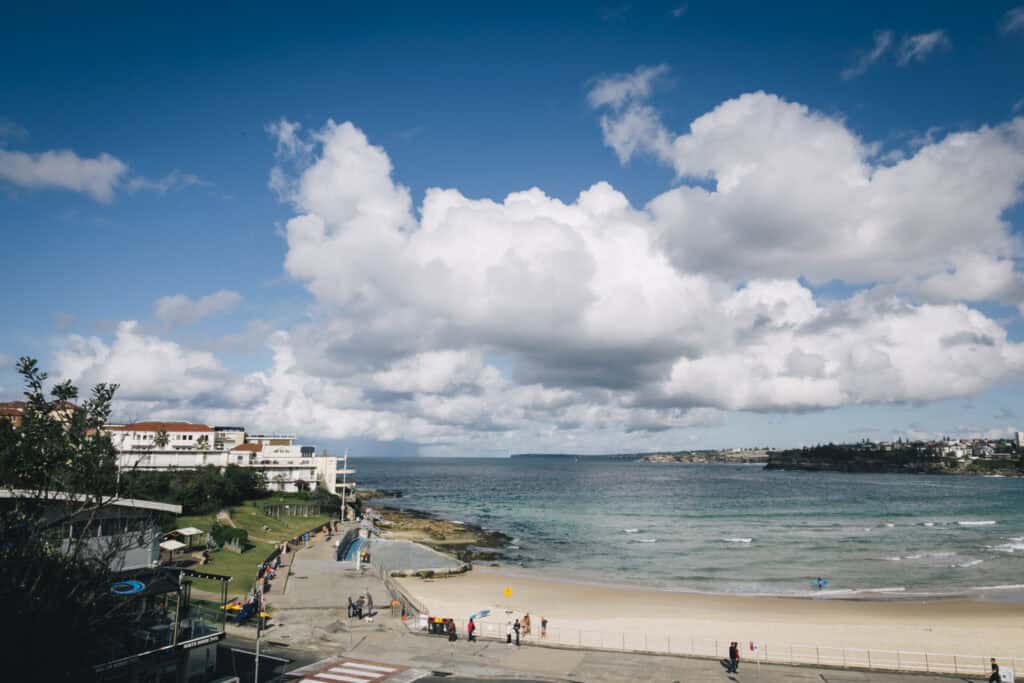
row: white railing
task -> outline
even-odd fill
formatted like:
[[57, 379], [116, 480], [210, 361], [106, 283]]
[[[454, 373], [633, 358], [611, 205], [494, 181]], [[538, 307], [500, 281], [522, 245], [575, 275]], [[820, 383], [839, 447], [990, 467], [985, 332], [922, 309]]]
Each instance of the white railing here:
[[[754, 641], [755, 650], [750, 649], [751, 641], [741, 641], [741, 662], [745, 667], [756, 663], [806, 665], [874, 670], [947, 673], [966, 675], [987, 676], [990, 672], [990, 657], [994, 656], [1001, 667], [1010, 668], [1017, 672], [1024, 672], [1024, 656], [971, 655], [775, 643]], [[520, 638], [524, 645], [561, 647], [722, 659], [728, 657], [729, 641], [672, 634], [653, 634], [638, 632], [616, 632], [548, 626], [545, 636], [541, 635], [540, 618], [531, 624], [532, 632]], [[477, 622], [476, 638], [506, 641], [506, 623], [493, 615]], [[465, 638], [467, 620], [455, 619], [459, 638]], [[410, 620], [409, 626], [414, 629], [417, 625]]]

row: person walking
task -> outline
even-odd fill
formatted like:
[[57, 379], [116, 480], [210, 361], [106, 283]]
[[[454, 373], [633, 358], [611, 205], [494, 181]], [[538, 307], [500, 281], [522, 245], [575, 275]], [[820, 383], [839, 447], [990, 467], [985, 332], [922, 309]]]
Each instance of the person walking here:
[[514, 624], [513, 628], [515, 636], [515, 645], [518, 647], [520, 644], [520, 638], [521, 626], [520, 622], [517, 618]]
[[531, 633], [531, 618], [529, 613], [526, 613], [522, 621], [522, 632], [524, 637]]
[[727, 669], [728, 673], [738, 673], [739, 660], [740, 658], [738, 642], [734, 641], [730, 643], [728, 654], [729, 660], [729, 665]]
[[506, 628], [506, 643], [511, 645], [512, 641], [512, 637], [513, 627], [511, 620], [508, 620]]
[[475, 634], [476, 626], [473, 618], [471, 617], [468, 622], [467, 627], [467, 637], [469, 642], [475, 642]]
[[542, 615], [541, 622], [541, 637], [546, 639], [547, 631], [548, 621], [546, 617]]
[[351, 596], [348, 596], [347, 601], [347, 614], [348, 618], [352, 618], [354, 614], [354, 603]]
[[456, 628], [454, 620], [449, 620], [447, 627], [448, 632], [448, 636], [449, 642], [456, 642], [457, 638]]
[[995, 658], [990, 658], [991, 670], [991, 674], [988, 680], [991, 683], [1000, 683], [1001, 679], [1000, 670]]

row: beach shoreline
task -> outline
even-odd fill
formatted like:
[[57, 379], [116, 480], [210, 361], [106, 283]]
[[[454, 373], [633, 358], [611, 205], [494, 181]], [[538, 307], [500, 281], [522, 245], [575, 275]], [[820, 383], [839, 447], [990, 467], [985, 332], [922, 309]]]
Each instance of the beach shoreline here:
[[[516, 618], [531, 612], [535, 625], [545, 615], [561, 637], [575, 632], [582, 643], [585, 633], [597, 634], [613, 643], [641, 633], [645, 639], [694, 638], [727, 642], [738, 639], [758, 642], [777, 649], [799, 643], [825, 647], [1009, 656], [1024, 654], [1024, 609], [1018, 604], [959, 598], [884, 600], [851, 600], [681, 592], [573, 582], [545, 576], [540, 571], [532, 574], [487, 566], [462, 575], [440, 579], [397, 578], [402, 588], [430, 609], [434, 615], [463, 619], [486, 608], [494, 614], [483, 621], [503, 625], [506, 609]], [[505, 588], [511, 589], [511, 598], [505, 596]]]

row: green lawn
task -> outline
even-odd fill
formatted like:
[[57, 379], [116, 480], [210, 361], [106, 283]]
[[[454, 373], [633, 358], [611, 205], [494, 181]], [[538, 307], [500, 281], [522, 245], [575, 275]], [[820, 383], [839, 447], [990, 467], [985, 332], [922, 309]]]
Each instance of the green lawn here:
[[[279, 519], [262, 513], [262, 508], [268, 504], [282, 502], [289, 503], [293, 501], [301, 505], [304, 501], [278, 496], [274, 498], [246, 501], [241, 505], [228, 509], [236, 526], [249, 532], [250, 546], [241, 554], [223, 550], [211, 552], [211, 562], [197, 569], [233, 577], [227, 590], [229, 597], [243, 595], [251, 588], [256, 576], [256, 567], [273, 551], [275, 542], [292, 538], [312, 528], [323, 526], [330, 518], [329, 514], [314, 516], [284, 516]], [[176, 528], [192, 526], [209, 532], [216, 520], [216, 513], [203, 515], [181, 516], [176, 519]], [[219, 592], [219, 581], [197, 579], [194, 583], [196, 589]]]

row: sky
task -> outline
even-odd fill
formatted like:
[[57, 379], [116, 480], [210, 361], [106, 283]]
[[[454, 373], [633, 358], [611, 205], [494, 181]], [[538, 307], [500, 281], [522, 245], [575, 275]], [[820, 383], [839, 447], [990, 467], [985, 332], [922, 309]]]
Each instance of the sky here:
[[1024, 427], [1024, 244], [1024, 6], [1018, 2], [812, 3], [692, 2], [530, 3], [491, 7], [438, 3], [227, 4], [159, 7], [35, 3], [10, 9], [0, 29], [0, 350], [0, 400], [20, 397], [17, 358], [35, 356], [53, 379], [119, 383], [114, 419], [190, 420], [293, 433], [305, 441], [356, 455], [499, 456], [517, 452], [632, 452], [954, 436], [1004, 436]]

